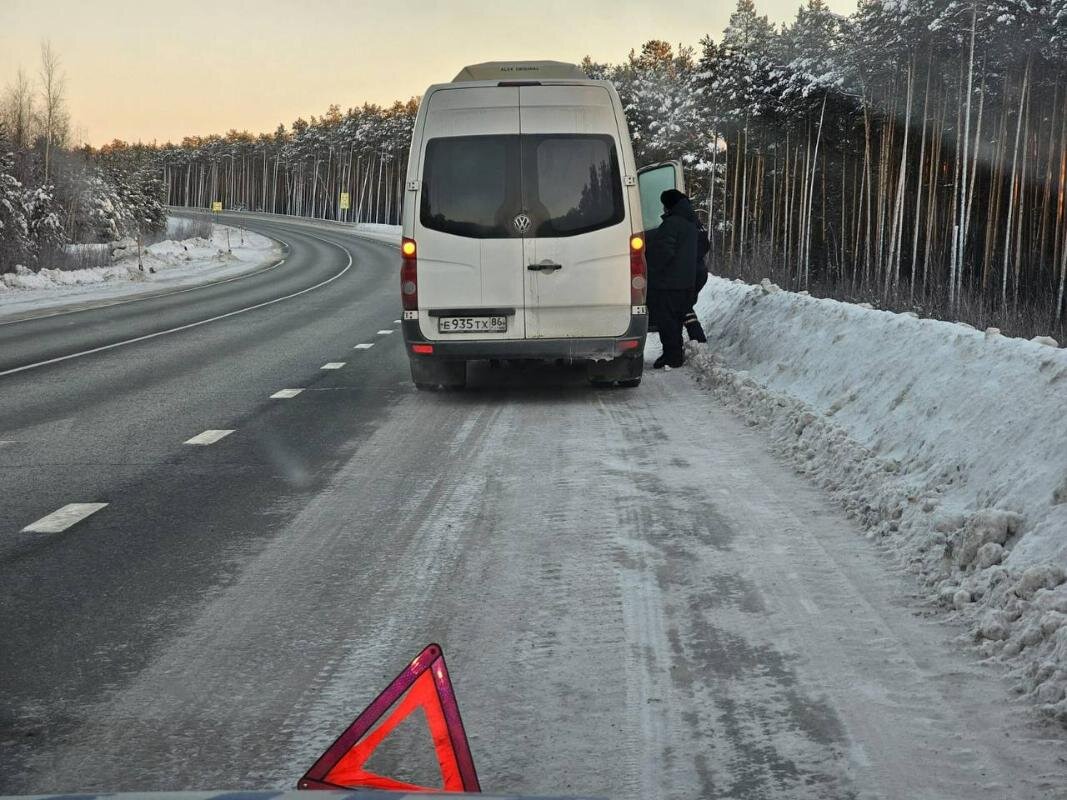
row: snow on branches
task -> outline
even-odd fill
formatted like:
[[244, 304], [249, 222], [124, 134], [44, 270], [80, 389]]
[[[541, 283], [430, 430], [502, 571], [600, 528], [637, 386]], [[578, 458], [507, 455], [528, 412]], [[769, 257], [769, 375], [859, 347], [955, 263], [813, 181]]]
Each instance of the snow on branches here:
[[31, 147], [14, 148], [0, 125], [0, 273], [13, 271], [19, 266], [32, 270], [53, 266], [52, 260], [67, 243], [112, 242], [129, 236], [136, 237], [162, 230], [167, 222], [159, 172], [150, 166], [138, 168], [116, 163], [101, 166], [83, 153], [53, 150], [50, 179], [45, 182], [39, 154]]

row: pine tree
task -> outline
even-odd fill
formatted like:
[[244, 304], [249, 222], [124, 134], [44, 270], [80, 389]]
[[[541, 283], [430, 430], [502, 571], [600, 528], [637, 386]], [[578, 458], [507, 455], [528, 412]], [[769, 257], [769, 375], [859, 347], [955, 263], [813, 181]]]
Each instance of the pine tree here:
[[54, 198], [54, 186], [37, 186], [25, 191], [23, 201], [27, 228], [33, 263], [38, 266], [49, 266], [50, 259], [66, 241], [62, 210]]
[[680, 159], [687, 164], [694, 164], [702, 158], [699, 97], [695, 89], [692, 52], [683, 48], [675, 55], [671, 46], [665, 42], [653, 40], [644, 44], [640, 55], [631, 54], [628, 72], [630, 76], [628, 96], [624, 106], [631, 125], [638, 135], [634, 136], [635, 152], [640, 162], [648, 163], [669, 159]]
[[24, 190], [22, 185], [14, 175], [15, 165], [15, 156], [4, 124], [0, 122], [0, 274], [13, 271], [17, 265], [24, 264], [31, 259], [33, 250], [24, 204]]
[[[847, 19], [831, 13], [823, 0], [806, 0], [793, 21], [778, 32], [751, 0], [739, 0], [722, 38], [702, 37], [697, 54], [651, 39], [616, 65], [583, 60], [589, 76], [614, 82], [624, 103], [639, 163], [682, 158], [691, 196], [708, 211], [714, 269], [729, 274], [772, 278], [784, 284], [951, 316], [967, 306], [973, 322], [1011, 329], [1013, 319], [1063, 319], [1067, 289], [1067, 0], [863, 0]], [[154, 162], [170, 204], [202, 206], [214, 200], [272, 211], [355, 221], [397, 222], [405, 197], [403, 177], [416, 102], [384, 107], [365, 105], [296, 121], [269, 134], [190, 137], [145, 156], [129, 146], [122, 157]], [[125, 201], [116, 199], [111, 211], [95, 213], [121, 228]], [[343, 214], [337, 205], [340, 192], [349, 192], [353, 209]]]

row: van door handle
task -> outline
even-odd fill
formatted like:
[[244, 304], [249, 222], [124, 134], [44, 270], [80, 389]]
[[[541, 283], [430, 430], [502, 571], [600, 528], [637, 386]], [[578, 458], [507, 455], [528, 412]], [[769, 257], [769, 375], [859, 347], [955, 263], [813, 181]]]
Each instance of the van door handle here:
[[530, 264], [528, 265], [527, 269], [531, 271], [538, 271], [553, 272], [562, 268], [561, 264], [551, 261], [546, 259], [538, 263]]

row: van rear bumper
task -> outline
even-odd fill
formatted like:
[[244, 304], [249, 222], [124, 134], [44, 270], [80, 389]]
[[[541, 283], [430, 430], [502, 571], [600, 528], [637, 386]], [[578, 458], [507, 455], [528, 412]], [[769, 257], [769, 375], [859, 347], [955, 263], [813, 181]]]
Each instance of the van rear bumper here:
[[[417, 358], [423, 357], [450, 360], [507, 359], [590, 359], [595, 360], [612, 359], [622, 356], [635, 356], [643, 353], [647, 332], [648, 316], [632, 316], [629, 327], [625, 333], [616, 337], [495, 340], [489, 339], [456, 341], [445, 339], [428, 339], [422, 335], [418, 320], [405, 320], [402, 326], [409, 357]], [[421, 356], [412, 352], [412, 344], [433, 344], [433, 353]], [[637, 346], [623, 346], [637, 340]]]

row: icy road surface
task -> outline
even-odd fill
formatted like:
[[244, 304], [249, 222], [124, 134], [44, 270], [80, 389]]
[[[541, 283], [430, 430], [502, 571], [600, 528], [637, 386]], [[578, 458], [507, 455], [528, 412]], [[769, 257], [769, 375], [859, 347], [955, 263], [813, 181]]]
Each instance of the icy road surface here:
[[[652, 798], [1045, 798], [1067, 796], [1064, 734], [1013, 701], [1007, 682], [954, 640], [961, 630], [937, 621], [911, 583], [830, 501], [770, 455], [765, 437], [717, 405], [685, 369], [653, 374], [637, 390], [592, 391], [578, 369], [476, 369], [465, 393], [417, 393], [408, 382], [400, 335], [380, 336], [368, 350], [305, 330], [298, 345], [273, 337], [283, 372], [291, 353], [309, 347], [302, 378], [273, 383], [305, 390], [231, 423], [223, 412], [198, 428], [236, 429], [225, 438], [184, 458], [154, 490], [183, 502], [123, 518], [121, 496], [71, 531], [99, 541], [126, 524], [144, 541], [170, 529], [155, 519], [196, 519], [206, 549], [222, 542], [221, 564], [182, 606], [138, 619], [128, 644], [145, 657], [127, 661], [121, 645], [99, 647], [91, 658], [131, 664], [80, 697], [29, 689], [5, 704], [0, 743], [16, 756], [0, 767], [0, 788], [8, 792], [290, 787], [321, 751], [426, 642], [443, 644], [484, 791]], [[322, 291], [386, 298], [394, 282], [395, 255], [382, 245], [356, 247], [356, 269]], [[424, 767], [421, 751], [393, 747], [374, 766], [399, 777]], [[3, 568], [24, 573], [48, 563], [16, 549]], [[136, 580], [135, 569], [116, 569], [108, 591], [120, 598]], [[327, 314], [304, 315], [305, 324], [341, 329], [356, 324]], [[82, 644], [50, 639], [48, 630], [33, 634], [52, 653]], [[191, 480], [211, 480], [216, 489], [191, 497], [180, 488]], [[132, 636], [155, 624], [166, 633], [143, 647]], [[244, 514], [239, 524], [212, 510], [222, 502]], [[239, 525], [258, 530], [258, 538], [228, 540]], [[366, 310], [367, 331], [382, 329], [381, 312]], [[218, 393], [235, 407], [247, 401], [237, 389]], [[6, 611], [35, 601], [5, 594]], [[237, 317], [247, 338], [260, 317]], [[346, 244], [344, 235], [324, 229], [315, 236]], [[316, 463], [310, 448], [328, 449], [332, 458]], [[264, 231], [282, 237], [287, 226], [273, 221]], [[324, 372], [318, 367], [335, 358], [345, 366]], [[291, 260], [305, 243], [293, 233]], [[212, 379], [231, 380], [220, 366]]]

